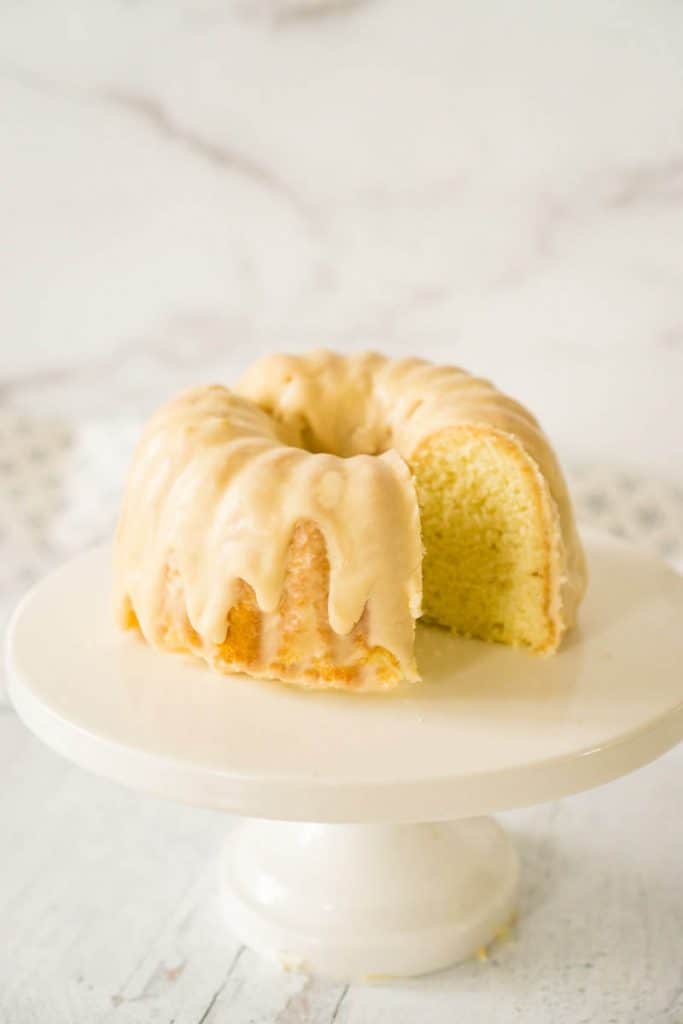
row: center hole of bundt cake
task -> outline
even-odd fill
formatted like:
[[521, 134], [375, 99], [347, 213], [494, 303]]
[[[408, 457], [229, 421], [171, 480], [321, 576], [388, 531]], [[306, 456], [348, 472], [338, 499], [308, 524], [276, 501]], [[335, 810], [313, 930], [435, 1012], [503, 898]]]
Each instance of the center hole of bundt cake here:
[[378, 456], [392, 447], [390, 430], [379, 427], [336, 421], [331, 418], [316, 427], [305, 417], [300, 416], [285, 421], [279, 420], [280, 435], [287, 444], [315, 454], [327, 454], [342, 458], [350, 458], [360, 455]]

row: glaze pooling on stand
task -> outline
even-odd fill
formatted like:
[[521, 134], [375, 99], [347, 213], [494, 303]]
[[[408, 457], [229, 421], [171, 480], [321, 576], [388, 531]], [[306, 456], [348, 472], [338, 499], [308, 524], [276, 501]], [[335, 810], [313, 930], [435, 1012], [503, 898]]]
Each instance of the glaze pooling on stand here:
[[[504, 452], [529, 495], [545, 547], [538, 585], [546, 630], [536, 648], [553, 650], [572, 619], [585, 582], [583, 559], [563, 478], [549, 445], [532, 416], [489, 384], [452, 367], [439, 367], [417, 359], [391, 360], [371, 352], [347, 357], [321, 350], [302, 357], [272, 356], [255, 363], [233, 393], [220, 385], [195, 389], [165, 406], [151, 420], [138, 447], [117, 532], [115, 605], [121, 625], [137, 628], [157, 648], [195, 653], [217, 667], [314, 686], [380, 690], [418, 677], [414, 654], [414, 622], [421, 612], [423, 553], [427, 544], [426, 567], [440, 529], [428, 516], [428, 474], [445, 444], [446, 458], [479, 444], [498, 458]], [[440, 608], [427, 586], [427, 613], [435, 620], [458, 627]]]

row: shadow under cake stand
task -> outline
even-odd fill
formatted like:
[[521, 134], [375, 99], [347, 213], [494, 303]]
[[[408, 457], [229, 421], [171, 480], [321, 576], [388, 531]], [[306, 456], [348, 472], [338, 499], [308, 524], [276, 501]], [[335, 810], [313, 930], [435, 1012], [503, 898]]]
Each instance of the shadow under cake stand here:
[[65, 565], [34, 587], [15, 612], [8, 634], [9, 695], [26, 725], [53, 749], [91, 771], [163, 797], [231, 812], [248, 818], [230, 831], [222, 864], [222, 889], [230, 927], [252, 948], [285, 965], [344, 979], [422, 974], [459, 961], [490, 941], [515, 911], [519, 868], [515, 850], [498, 823], [482, 815], [552, 799], [604, 783], [651, 761], [683, 738], [683, 579], [653, 557], [600, 534], [587, 534], [591, 583], [579, 623], [555, 658], [538, 658], [507, 648], [462, 640], [436, 628], [418, 627], [418, 660], [424, 682], [381, 697], [309, 692], [238, 676], [222, 677], [183, 659], [159, 655], [131, 635], [121, 634], [111, 622], [109, 550], [94, 550]]

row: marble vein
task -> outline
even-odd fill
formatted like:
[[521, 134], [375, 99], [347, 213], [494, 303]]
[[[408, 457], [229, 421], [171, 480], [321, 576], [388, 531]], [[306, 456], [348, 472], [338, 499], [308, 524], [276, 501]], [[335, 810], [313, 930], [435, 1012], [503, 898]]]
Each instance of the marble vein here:
[[304, 21], [315, 21], [331, 16], [347, 14], [358, 8], [368, 5], [372, 0], [283, 0], [275, 0], [275, 3], [271, 3], [272, 17], [276, 25], [287, 25], [294, 24]]
[[533, 227], [530, 232], [530, 246], [526, 255], [513, 263], [494, 280], [494, 286], [516, 286], [525, 283], [529, 277], [557, 257], [567, 232], [578, 229], [594, 218], [627, 212], [644, 206], [656, 208], [678, 208], [683, 200], [683, 156], [674, 155], [658, 161], [612, 169], [588, 176], [574, 189], [562, 194], [539, 191], [532, 213]]
[[205, 27], [224, 23], [230, 19], [239, 19], [245, 21], [262, 20], [276, 28], [293, 26], [299, 23], [316, 22], [349, 14], [362, 7], [368, 6], [374, 0], [238, 0], [228, 12], [223, 4], [209, 8], [190, 8], [185, 13], [184, 20], [189, 24]]
[[179, 146], [218, 171], [233, 174], [284, 202], [303, 224], [311, 231], [320, 234], [321, 224], [317, 211], [299, 195], [293, 187], [266, 165], [236, 148], [207, 139], [198, 132], [175, 121], [161, 102], [155, 98], [107, 85], [82, 86], [53, 79], [31, 69], [17, 67], [5, 62], [0, 65], [0, 78], [44, 95], [103, 106], [123, 111], [153, 130], [157, 136]]
[[312, 227], [316, 222], [314, 213], [292, 187], [266, 166], [238, 150], [207, 140], [188, 128], [173, 121], [164, 106], [158, 100], [109, 87], [102, 86], [92, 90], [91, 95], [114, 107], [128, 111], [154, 128], [157, 134], [184, 146], [191, 152], [215, 167], [238, 175], [253, 184], [264, 189], [286, 201], [295, 212]]

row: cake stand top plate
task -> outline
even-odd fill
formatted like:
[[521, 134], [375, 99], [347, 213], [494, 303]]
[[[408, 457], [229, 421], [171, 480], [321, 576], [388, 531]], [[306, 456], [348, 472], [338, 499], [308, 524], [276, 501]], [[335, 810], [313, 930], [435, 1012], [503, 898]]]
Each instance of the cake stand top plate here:
[[327, 822], [401, 822], [451, 819], [532, 804], [607, 782], [653, 759], [683, 738], [683, 579], [653, 557], [598, 533], [586, 534], [591, 581], [577, 627], [554, 658], [534, 657], [522, 651], [457, 638], [438, 628], [418, 627], [417, 654], [424, 682], [384, 695], [369, 696], [307, 691], [239, 676], [221, 676], [192, 661], [155, 652], [133, 635], [120, 633], [110, 618], [110, 549], [96, 549], [66, 564], [34, 587], [17, 608], [8, 632], [7, 662], [11, 700], [29, 728], [62, 755], [97, 773], [168, 798], [258, 817]]

